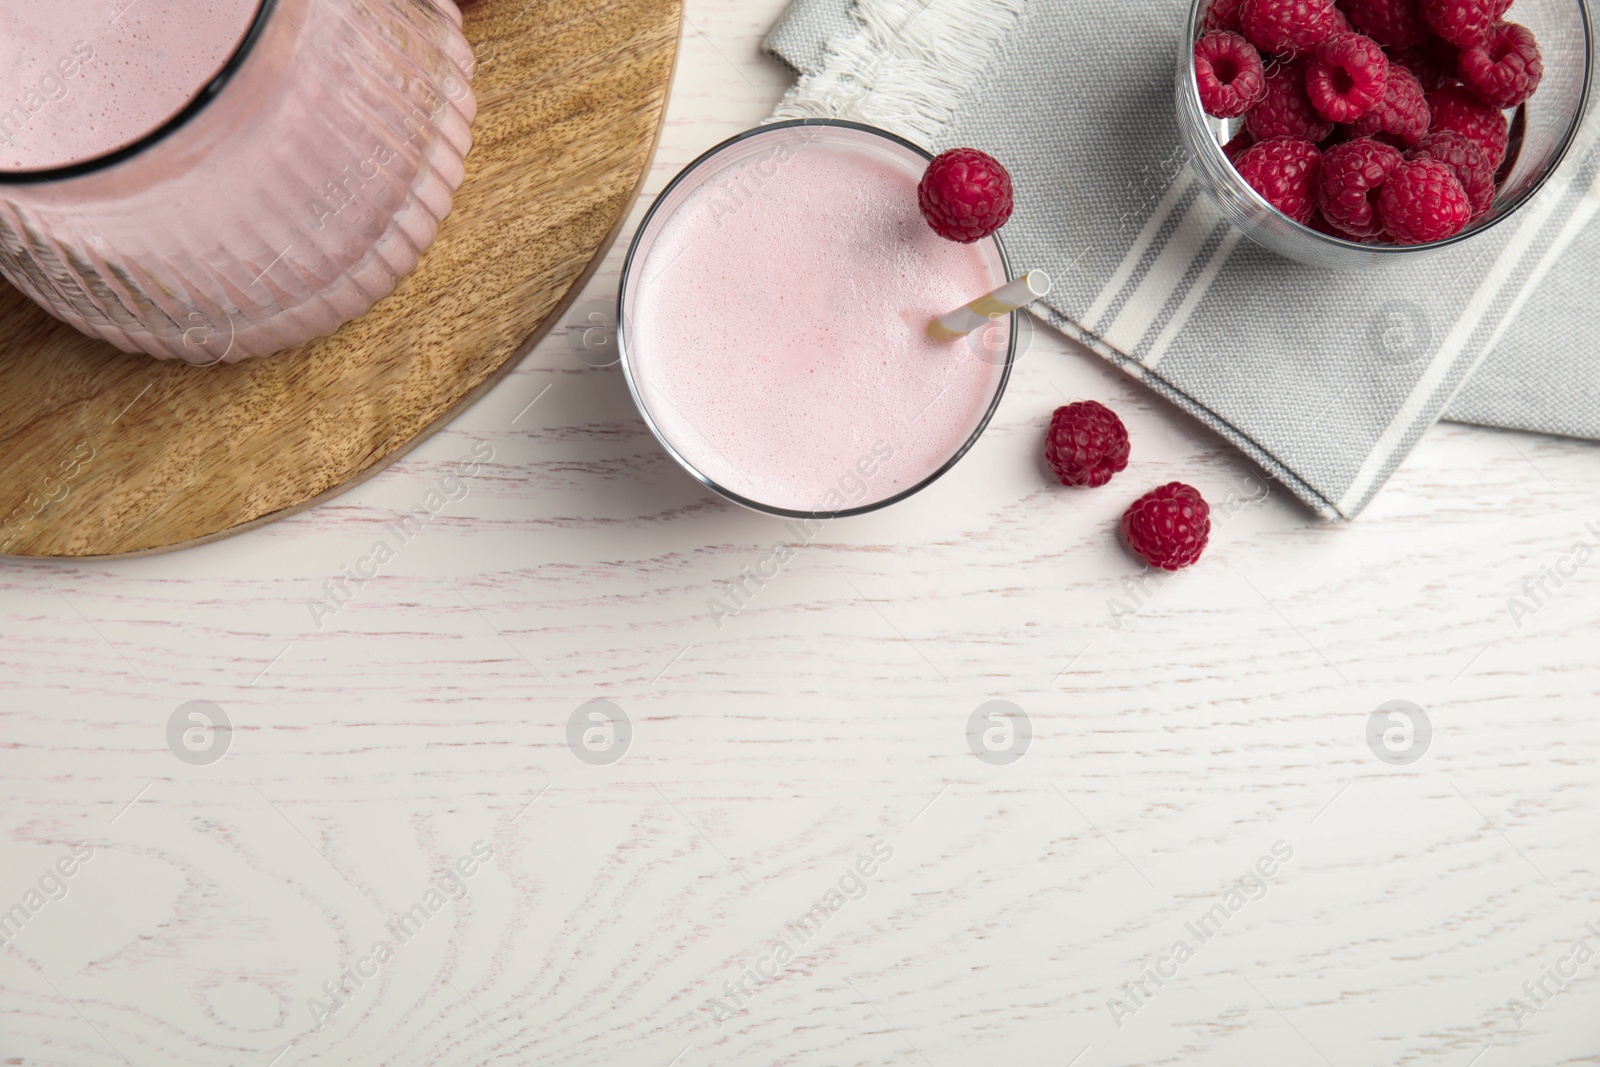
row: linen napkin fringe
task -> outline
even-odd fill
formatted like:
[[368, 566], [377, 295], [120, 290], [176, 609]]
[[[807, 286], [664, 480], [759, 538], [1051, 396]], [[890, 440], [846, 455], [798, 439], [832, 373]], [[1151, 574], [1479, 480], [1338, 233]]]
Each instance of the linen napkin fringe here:
[[934, 143], [962, 104], [964, 95], [989, 67], [993, 54], [1026, 8], [1026, 0], [946, 0], [934, 5], [925, 0], [879, 0], [870, 6], [855, 6], [851, 12], [857, 31], [828, 42], [819, 69], [804, 73], [785, 95], [769, 120], [826, 117], [853, 119], [879, 126], [920, 144]]

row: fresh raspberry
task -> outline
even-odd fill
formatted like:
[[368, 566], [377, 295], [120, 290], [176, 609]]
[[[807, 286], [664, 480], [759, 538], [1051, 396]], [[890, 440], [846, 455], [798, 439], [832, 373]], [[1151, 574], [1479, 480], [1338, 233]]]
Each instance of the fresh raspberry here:
[[1241, 154], [1256, 143], [1255, 138], [1247, 130], [1241, 129], [1235, 137], [1222, 146], [1226, 157], [1231, 163], [1235, 163]]
[[1465, 227], [1471, 217], [1471, 206], [1466, 193], [1449, 165], [1433, 159], [1404, 162], [1391, 173], [1379, 192], [1379, 208], [1387, 233], [1398, 244], [1413, 245], [1442, 240], [1452, 236]]
[[1263, 100], [1245, 116], [1245, 127], [1258, 141], [1278, 137], [1291, 137], [1316, 143], [1324, 139], [1333, 131], [1333, 124], [1322, 117], [1312, 103], [1307, 91], [1304, 64], [1283, 62], [1274, 64], [1266, 73], [1266, 94]]
[[1336, 25], [1332, 0], [1244, 0], [1239, 13], [1241, 29], [1245, 37], [1264, 52], [1275, 55], [1292, 56], [1309, 50], [1332, 33]]
[[1463, 86], [1444, 86], [1427, 94], [1427, 100], [1431, 113], [1431, 130], [1449, 130], [1460, 133], [1476, 143], [1488, 156], [1491, 167], [1497, 171], [1506, 154], [1509, 138], [1507, 118], [1501, 110], [1479, 99]]
[[1500, 11], [1499, 0], [1419, 0], [1421, 12], [1434, 33], [1460, 48], [1470, 48], [1486, 40], [1492, 27], [1498, 20]]
[[1333, 27], [1330, 36], [1342, 33], [1355, 32], [1353, 26], [1343, 12], [1336, 5], [1333, 9]]
[[1272, 206], [1296, 222], [1305, 223], [1309, 221], [1316, 207], [1316, 181], [1321, 154], [1314, 144], [1307, 141], [1281, 137], [1263, 141], [1253, 146], [1240, 156], [1235, 166], [1239, 176]]
[[1500, 23], [1493, 27], [1485, 43], [1461, 50], [1458, 61], [1458, 72], [1464, 84], [1483, 100], [1502, 109], [1514, 107], [1531, 97], [1541, 81], [1543, 73], [1542, 58], [1533, 33], [1525, 27], [1514, 23]]
[[1045, 444], [1045, 458], [1062, 485], [1096, 487], [1104, 486], [1114, 475], [1127, 467], [1130, 453], [1129, 437], [1123, 421], [1111, 410], [1097, 401], [1078, 401], [1059, 408], [1053, 413]]
[[1221, 30], [1237, 32], [1240, 26], [1239, 13], [1243, 0], [1212, 0], [1202, 21], [1202, 31], [1208, 33]]
[[973, 148], [956, 148], [942, 153], [931, 161], [919, 185], [919, 201], [922, 214], [934, 231], [944, 238], [961, 243], [972, 243], [992, 235], [1004, 225], [1012, 214], [1014, 203], [1012, 181], [1006, 169], [991, 156]]
[[1370, 37], [1386, 48], [1400, 48], [1418, 44], [1426, 39], [1430, 31], [1415, 0], [1339, 0], [1340, 6], [1356, 30]]
[[1490, 164], [1487, 156], [1477, 144], [1461, 134], [1447, 130], [1437, 130], [1426, 135], [1406, 155], [1407, 160], [1434, 159], [1449, 165], [1468, 196], [1473, 221], [1490, 211], [1495, 197], [1494, 169]]
[[1209, 115], [1221, 118], [1235, 118], [1243, 115], [1266, 96], [1266, 77], [1259, 53], [1242, 37], [1235, 33], [1219, 31], [1204, 35], [1194, 46], [1195, 75], [1203, 109]]
[[1346, 232], [1326, 218], [1320, 210], [1313, 215], [1312, 220], [1306, 224], [1310, 229], [1342, 240], [1360, 244], [1372, 244], [1381, 243], [1382, 235], [1362, 236]]
[[1320, 210], [1314, 212], [1310, 221], [1306, 224], [1308, 228], [1327, 235], [1347, 240], [1354, 240], [1352, 236], [1348, 235], [1328, 221]]
[[1352, 139], [1348, 126], [1342, 125], [1336, 125], [1333, 131], [1321, 141], [1317, 142], [1318, 149], [1324, 152], [1337, 145]]
[[1384, 223], [1377, 206], [1381, 185], [1404, 160], [1396, 148], [1368, 138], [1359, 138], [1333, 147], [1323, 155], [1318, 177], [1317, 198], [1320, 208], [1331, 224], [1352, 237], [1375, 237], [1383, 231]]
[[1151, 566], [1168, 571], [1175, 571], [1192, 564], [1199, 558], [1207, 544], [1211, 527], [1209, 507], [1196, 488], [1177, 482], [1171, 482], [1144, 495], [1126, 510], [1121, 521], [1121, 531], [1129, 547]]
[[1350, 125], [1350, 132], [1357, 137], [1371, 137], [1404, 147], [1415, 144], [1429, 129], [1430, 117], [1429, 105], [1418, 80], [1409, 70], [1398, 64], [1390, 64], [1383, 98], [1378, 105]]
[[1377, 43], [1370, 38], [1356, 33], [1335, 34], [1315, 47], [1313, 59], [1306, 71], [1308, 97], [1320, 115], [1333, 122], [1349, 123], [1368, 112], [1382, 99], [1386, 86], [1389, 61]]
[[1416, 46], [1390, 50], [1389, 55], [1390, 62], [1404, 66], [1414, 74], [1425, 91], [1431, 91], [1444, 85], [1455, 84], [1459, 80], [1456, 74], [1458, 55], [1457, 48], [1440, 38], [1430, 37], [1425, 43]]

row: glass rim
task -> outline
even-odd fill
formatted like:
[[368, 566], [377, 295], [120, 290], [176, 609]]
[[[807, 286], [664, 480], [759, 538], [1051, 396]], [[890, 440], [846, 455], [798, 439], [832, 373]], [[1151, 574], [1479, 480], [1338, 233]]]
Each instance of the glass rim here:
[[[1438, 251], [1462, 243], [1487, 232], [1521, 211], [1547, 184], [1564, 162], [1576, 140], [1590, 108], [1594, 69], [1594, 29], [1586, 0], [1574, 0], [1583, 29], [1583, 71], [1578, 106], [1542, 173], [1504, 210], [1480, 225], [1469, 227], [1447, 238], [1417, 245], [1365, 244], [1328, 235], [1283, 215], [1241, 179], [1239, 185], [1251, 199], [1293, 226], [1296, 234], [1337, 249], [1350, 250], [1380, 258], [1402, 256], [1409, 253]], [[1203, 19], [1210, 0], [1191, 0], [1189, 31], [1184, 53], [1186, 100], [1193, 114], [1204, 116], [1194, 67], [1193, 48], [1201, 33]], [[1231, 171], [1232, 165], [1208, 129], [1201, 138], [1202, 149], [1214, 166], [1219, 161]], [[1180, 125], [1185, 125], [1187, 116], [1179, 115]]]
[[[674, 191], [705, 164], [736, 145], [777, 130], [810, 127], [832, 127], [870, 134], [906, 148], [928, 162], [935, 156], [916, 143], [882, 128], [849, 120], [826, 118], [808, 118], [776, 121], [745, 130], [709, 148], [684, 167], [659, 193], [638, 226], [622, 265], [617, 302], [616, 333], [619, 361], [631, 396], [649, 430], [678, 465], [702, 485], [728, 500], [756, 512], [783, 518], [832, 520], [866, 514], [891, 506], [923, 490], [943, 476], [970, 451], [988, 427], [1004, 395], [1015, 360], [1018, 334], [1016, 310], [1007, 314], [1008, 347], [993, 397], [967, 440], [944, 463], [920, 481], [884, 499], [854, 507], [832, 511], [791, 509], [763, 503], [739, 494], [708, 477], [678, 451], [661, 430], [645, 402], [628, 356], [626, 302], [642, 239], [660, 209]], [[993, 242], [1006, 281], [1011, 280], [1011, 262], [998, 232], [985, 240]]]
[[258, 6], [249, 26], [222, 67], [180, 110], [134, 141], [93, 158], [59, 166], [21, 170], [0, 169], [0, 185], [36, 184], [80, 177], [106, 170], [138, 156], [171, 136], [185, 126], [218, 97], [247, 61], [262, 36], [271, 15], [278, 8], [279, 0], [259, 0]]

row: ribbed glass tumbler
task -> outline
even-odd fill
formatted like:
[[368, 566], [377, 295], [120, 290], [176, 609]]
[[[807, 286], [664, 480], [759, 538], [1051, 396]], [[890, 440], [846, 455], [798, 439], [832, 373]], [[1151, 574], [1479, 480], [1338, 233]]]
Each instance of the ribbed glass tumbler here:
[[273, 353], [332, 332], [389, 293], [434, 239], [462, 178], [476, 104], [470, 85], [474, 58], [452, 0], [263, 0], [233, 57], [178, 115], [137, 141], [103, 156], [45, 170], [0, 170], [0, 273], [56, 317], [123, 350], [205, 365]]

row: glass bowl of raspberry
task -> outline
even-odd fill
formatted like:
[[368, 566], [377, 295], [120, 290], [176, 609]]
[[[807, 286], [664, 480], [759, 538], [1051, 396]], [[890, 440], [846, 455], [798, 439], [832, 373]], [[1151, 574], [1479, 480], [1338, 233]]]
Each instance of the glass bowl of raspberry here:
[[1176, 85], [1179, 126], [1201, 182], [1231, 221], [1253, 241], [1281, 255], [1307, 264], [1343, 269], [1366, 268], [1457, 245], [1505, 221], [1536, 195], [1561, 164], [1578, 133], [1591, 91], [1593, 34], [1585, 0], [1194, 0]]

